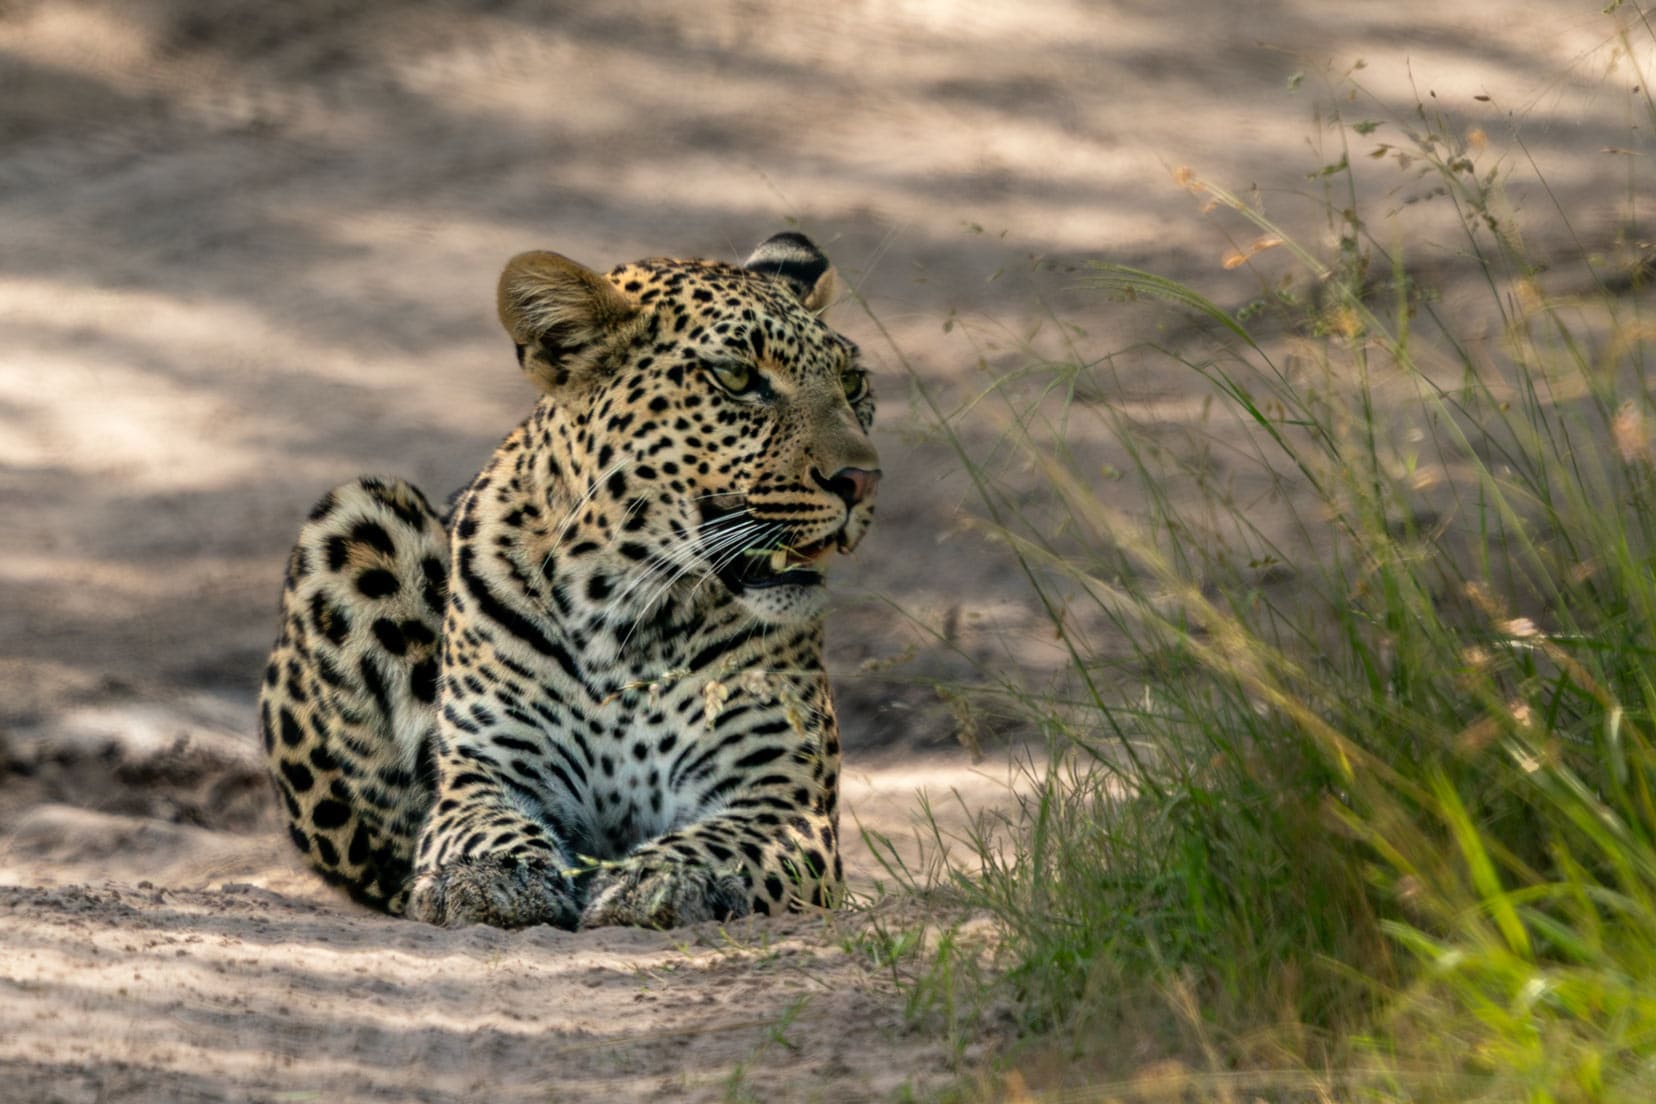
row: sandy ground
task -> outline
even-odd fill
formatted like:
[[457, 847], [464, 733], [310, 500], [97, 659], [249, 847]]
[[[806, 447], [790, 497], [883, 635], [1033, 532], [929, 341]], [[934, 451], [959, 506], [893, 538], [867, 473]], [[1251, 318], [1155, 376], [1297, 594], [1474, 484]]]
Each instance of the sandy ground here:
[[[0, 1099], [24, 1101], [244, 1101], [369, 1099], [394, 1101], [877, 1100], [947, 1080], [952, 1061], [931, 1035], [905, 1022], [902, 999], [865, 950], [870, 925], [891, 909], [697, 927], [666, 933], [619, 929], [573, 934], [545, 927], [510, 933], [483, 927], [449, 931], [377, 915], [349, 904], [303, 869], [277, 832], [261, 767], [242, 735], [198, 718], [188, 728], [154, 710], [127, 708], [78, 712], [56, 738], [15, 747], [0, 854]], [[887, 758], [851, 773], [847, 790], [869, 826], [901, 836], [916, 787], [927, 787], [945, 809], [958, 797], [976, 805], [1003, 799], [1002, 781], [963, 764]], [[859, 892], [871, 900], [876, 865], [859, 841], [850, 848]]]
[[[1513, 123], [1578, 231], [1577, 253], [1613, 240], [1628, 189], [1605, 187], [1642, 116], [1600, 5], [1537, 0], [1314, 2], [1095, 0], [556, 4], [0, 0], [0, 1019], [0, 1100], [879, 1100], [947, 1077], [946, 1054], [927, 1034], [903, 1029], [901, 997], [844, 950], [852, 920], [807, 918], [671, 934], [439, 931], [361, 913], [305, 875], [278, 836], [252, 745], [251, 706], [288, 541], [306, 507], [328, 486], [359, 471], [394, 471], [442, 495], [465, 480], [531, 401], [492, 318], [491, 287], [505, 256], [550, 247], [595, 265], [659, 253], [737, 257], [772, 231], [798, 225], [827, 248], [928, 384], [950, 397], [1054, 335], [1052, 312], [1086, 328], [1088, 349], [1124, 349], [1152, 324], [1077, 286], [1071, 263], [1102, 257], [1194, 281], [1228, 306], [1247, 301], [1246, 273], [1222, 271], [1227, 223], [1201, 214], [1171, 176], [1181, 165], [1245, 191], [1313, 241], [1323, 235], [1313, 116], [1322, 69], [1365, 61], [1356, 112], [1407, 114], [1418, 97], [1510, 158]], [[996, 801], [994, 783], [972, 773], [926, 679], [967, 677], [973, 659], [1040, 673], [1053, 651], [1007, 565], [960, 529], [964, 485], [918, 415], [901, 363], [855, 304], [834, 317], [872, 354], [881, 385], [882, 521], [842, 576], [832, 638], [854, 813], [900, 831], [919, 788], [965, 787], [971, 807]], [[1181, 425], [1198, 417], [1198, 383], [1126, 362], [1107, 401]], [[1428, 236], [1422, 262], [1453, 280], [1467, 259]], [[1400, 173], [1379, 198], [1402, 207], [1411, 183]], [[850, 866], [865, 888], [878, 872], [861, 851]], [[995, 429], [967, 431], [987, 455]]]

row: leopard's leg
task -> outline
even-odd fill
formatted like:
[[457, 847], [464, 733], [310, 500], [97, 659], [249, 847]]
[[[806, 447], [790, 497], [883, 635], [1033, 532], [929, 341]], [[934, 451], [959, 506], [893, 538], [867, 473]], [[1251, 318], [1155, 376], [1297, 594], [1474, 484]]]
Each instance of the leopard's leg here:
[[802, 906], [832, 907], [841, 902], [843, 887], [835, 824], [830, 818], [816, 814], [796, 815], [780, 826], [766, 824], [761, 814], [739, 809], [685, 827], [649, 842], [597, 876], [579, 922], [582, 928], [617, 925], [666, 928], [712, 920], [726, 920], [755, 913], [770, 914]]
[[507, 764], [491, 762], [473, 746], [456, 747], [438, 735], [437, 771], [439, 799], [420, 834], [414, 880], [406, 914], [412, 918], [450, 927], [481, 923], [510, 929], [545, 924], [573, 930], [579, 918], [579, 907], [564, 842], [543, 819], [528, 816], [501, 783]]
[[649, 841], [597, 875], [581, 917], [581, 928], [622, 925], [664, 928], [755, 913], [769, 914], [803, 906], [834, 907], [843, 899], [843, 870], [838, 848], [837, 784], [840, 757], [836, 723], [824, 689], [812, 722], [778, 748], [743, 743], [740, 753], [749, 757], [778, 752], [757, 777], [733, 791], [718, 814], [694, 822]]
[[438, 639], [445, 596], [448, 554], [445, 527], [422, 494], [407, 483], [366, 477], [332, 490], [314, 508], [291, 555], [283, 593], [281, 634], [271, 656], [259, 698], [263, 744], [294, 842], [318, 870], [363, 902], [400, 914], [406, 902], [415, 836], [431, 802], [430, 744], [438, 675]]
[[419, 834], [408, 916], [447, 927], [481, 923], [510, 928], [547, 924], [573, 929], [580, 915], [576, 887], [569, 873], [576, 838], [564, 819], [580, 810], [582, 800], [572, 787], [580, 772], [560, 749], [562, 720], [542, 700], [550, 693], [535, 663], [536, 650], [524, 633], [549, 650], [559, 647], [541, 634], [521, 608], [529, 601], [551, 601], [543, 594], [524, 590], [536, 586], [492, 540], [481, 555], [475, 543], [479, 494], [497, 474], [486, 468], [456, 506], [451, 594], [443, 632], [438, 712], [434, 738], [435, 802]]

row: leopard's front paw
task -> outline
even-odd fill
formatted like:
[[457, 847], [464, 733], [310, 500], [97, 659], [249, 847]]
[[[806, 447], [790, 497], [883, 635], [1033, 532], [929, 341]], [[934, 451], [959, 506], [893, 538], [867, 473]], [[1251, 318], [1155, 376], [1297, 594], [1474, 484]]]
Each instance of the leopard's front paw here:
[[748, 915], [752, 909], [747, 888], [737, 874], [677, 863], [645, 864], [631, 861], [599, 875], [580, 919], [581, 928], [624, 925], [663, 929], [711, 920], [725, 920]]
[[573, 930], [581, 917], [572, 882], [548, 861], [487, 856], [457, 860], [416, 875], [406, 909], [407, 917], [450, 928], [479, 923], [505, 928], [520, 928], [542, 923]]

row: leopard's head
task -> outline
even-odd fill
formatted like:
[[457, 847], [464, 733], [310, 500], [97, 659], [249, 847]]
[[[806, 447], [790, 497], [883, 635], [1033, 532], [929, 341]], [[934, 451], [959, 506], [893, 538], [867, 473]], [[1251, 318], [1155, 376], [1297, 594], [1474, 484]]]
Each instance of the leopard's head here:
[[825, 256], [803, 234], [785, 233], [766, 240], [744, 264], [652, 258], [599, 274], [555, 253], [527, 252], [509, 262], [500, 281], [498, 309], [524, 369], [543, 391], [553, 415], [538, 446], [559, 457], [566, 501], [578, 500], [559, 554], [586, 562], [575, 567], [591, 600], [652, 603], [677, 589], [723, 588], [753, 617], [772, 624], [820, 616], [825, 568], [833, 554], [852, 551], [870, 525], [881, 464], [869, 436], [875, 399], [856, 346], [818, 317], [836, 295], [837, 278]]

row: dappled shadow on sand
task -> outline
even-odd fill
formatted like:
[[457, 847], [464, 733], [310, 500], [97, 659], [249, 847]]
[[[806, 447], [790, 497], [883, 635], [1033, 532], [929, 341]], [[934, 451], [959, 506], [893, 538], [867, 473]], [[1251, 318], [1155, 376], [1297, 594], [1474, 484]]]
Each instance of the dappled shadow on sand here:
[[801, 920], [664, 934], [622, 930], [574, 934], [543, 928], [510, 933], [481, 927], [455, 932], [343, 911], [243, 885], [207, 893], [128, 887], [0, 888], [0, 991], [0, 1069], [19, 1098], [169, 1100], [257, 1099], [324, 1089], [353, 1099], [718, 1100], [746, 1066], [762, 1099], [804, 1098], [827, 1077], [845, 1086], [836, 1099], [879, 1100], [905, 1077], [920, 1083], [945, 1071], [939, 1051], [915, 1034], [893, 1051], [892, 1040], [906, 1035], [890, 1004], [841, 948], [832, 921]]

